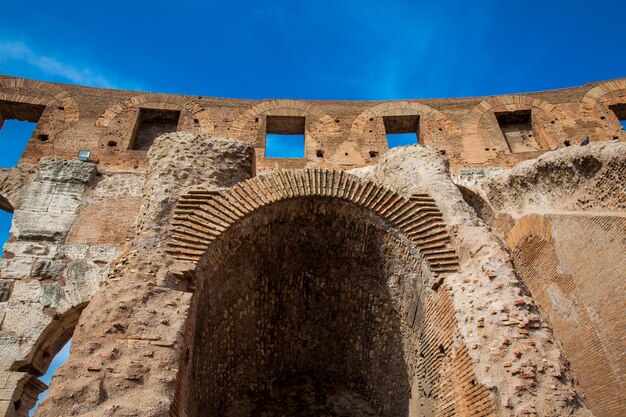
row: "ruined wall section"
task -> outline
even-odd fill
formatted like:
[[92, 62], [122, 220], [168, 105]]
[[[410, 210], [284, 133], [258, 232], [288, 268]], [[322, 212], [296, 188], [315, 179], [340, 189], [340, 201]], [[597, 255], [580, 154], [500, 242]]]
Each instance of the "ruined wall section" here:
[[582, 212], [578, 214], [530, 214], [521, 218], [510, 232], [507, 239], [517, 271], [529, 289], [534, 299], [554, 330], [555, 336], [563, 345], [586, 400], [587, 406], [598, 416], [623, 416], [626, 412], [626, 381], [625, 374], [626, 352], [623, 345], [623, 316], [626, 303], [624, 280], [626, 268], [626, 216], [622, 214], [597, 214]]
[[508, 214], [515, 218], [536, 211], [626, 211], [626, 143], [602, 143], [566, 148], [546, 154], [534, 160], [525, 161], [510, 169], [492, 171], [483, 179], [473, 184], [496, 211]]
[[[140, 415], [167, 416], [174, 394], [180, 356], [185, 348], [183, 337], [191, 299], [190, 287], [193, 283], [174, 276], [175, 264], [162, 250], [163, 243], [171, 233], [170, 227], [174, 206], [180, 195], [199, 184], [210, 189], [219, 189], [252, 176], [253, 164], [253, 148], [243, 143], [228, 139], [184, 133], [160, 135], [150, 152], [151, 168], [147, 177], [141, 181], [141, 198], [133, 240], [127, 243], [102, 284], [102, 290], [97, 292], [83, 312], [73, 337], [72, 351], [68, 362], [59, 368], [52, 381], [48, 397], [38, 408], [37, 416], [52, 416], [82, 414], [101, 415]], [[121, 174], [102, 181], [103, 186], [112, 187], [119, 182]]]
[[[98, 288], [111, 262], [120, 251], [120, 239], [103, 239], [86, 242], [71, 238], [72, 231], [78, 228], [85, 228], [95, 233], [98, 228], [105, 229], [109, 220], [115, 220], [113, 215], [103, 219], [84, 214], [91, 208], [91, 196], [108, 193], [98, 185], [96, 166], [89, 162], [59, 160], [55, 158], [43, 158], [32, 170], [32, 180], [15, 184], [16, 193], [11, 197], [14, 215], [9, 241], [4, 245], [3, 257], [0, 261], [0, 363], [3, 387], [0, 404], [6, 416], [26, 416], [36, 397], [46, 387], [35, 378], [44, 374], [54, 356], [70, 338], [81, 311]], [[20, 179], [23, 167], [13, 169], [19, 173], [6, 178]], [[123, 218], [118, 221], [127, 226], [133, 219], [131, 214], [130, 219]]]
[[462, 176], [457, 181], [465, 199], [482, 219], [505, 243], [513, 258], [517, 271], [555, 332], [555, 336], [562, 344], [590, 409], [598, 415], [624, 415], [624, 382], [622, 377], [623, 344], [617, 340], [623, 332], [624, 282], [623, 278], [626, 231], [624, 220], [626, 204], [626, 148], [623, 143], [602, 143], [579, 147], [561, 149], [522, 163], [510, 169], [490, 170], [483, 179], [472, 180], [471, 176]]
[[441, 285], [450, 291], [459, 329], [472, 361], [477, 380], [489, 388], [496, 404], [502, 407], [497, 412], [505, 415], [508, 411], [513, 415], [588, 415], [588, 410], [583, 406], [566, 359], [544, 318], [513, 267], [510, 257], [501, 243], [478, 218], [472, 209], [464, 202], [461, 194], [451, 178], [445, 161], [434, 150], [420, 147], [407, 147], [390, 151], [376, 167], [365, 174], [367, 178], [394, 188], [405, 194], [428, 192], [434, 197], [442, 212], [456, 250], [459, 256], [460, 272], [448, 275]]
[[[626, 86], [622, 80], [538, 93], [471, 98], [388, 101], [382, 102], [319, 101], [287, 99], [269, 100], [239, 100], [100, 89], [50, 83], [0, 76], [0, 100], [22, 106], [35, 105], [44, 108], [39, 123], [22, 159], [22, 163], [36, 163], [39, 158], [46, 156], [74, 159], [79, 148], [89, 150], [100, 171], [145, 172], [148, 168], [147, 148], [133, 148], [133, 142], [142, 119], [142, 112], [175, 114], [175, 124], [170, 130], [238, 138], [254, 146], [258, 170], [313, 167], [346, 169], [375, 164], [388, 149], [385, 124], [385, 117], [415, 117], [419, 122], [419, 144], [435, 147], [449, 159], [453, 170], [470, 167], [511, 166], [524, 160], [535, 158], [548, 150], [577, 145], [588, 135], [591, 141], [625, 141], [626, 137], [619, 123], [625, 116], [619, 106], [626, 103]], [[266, 120], [268, 116], [304, 117], [305, 158], [265, 158]], [[520, 149], [511, 147], [500, 123], [501, 114], [527, 112], [533, 136], [523, 140]], [[16, 117], [9, 106], [0, 111], [0, 120]]]

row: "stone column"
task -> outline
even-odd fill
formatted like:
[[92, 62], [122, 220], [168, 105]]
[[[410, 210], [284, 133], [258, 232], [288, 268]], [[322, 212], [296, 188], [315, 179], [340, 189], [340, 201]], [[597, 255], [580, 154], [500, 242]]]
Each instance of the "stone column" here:
[[434, 198], [443, 216], [459, 258], [460, 272], [447, 276], [443, 284], [450, 287], [459, 328], [474, 364], [474, 370], [480, 382], [490, 388], [499, 415], [536, 415], [545, 416], [590, 415], [576, 392], [569, 366], [548, 325], [540, 315], [533, 300], [513, 268], [510, 256], [497, 238], [478, 218], [473, 210], [465, 203], [459, 190], [451, 179], [446, 161], [436, 150], [420, 146], [391, 149], [374, 168], [363, 173], [368, 179], [381, 183], [407, 196], [419, 193], [427, 193]]
[[163, 247], [169, 236], [174, 207], [181, 194], [195, 188], [214, 190], [231, 186], [252, 176], [254, 168], [254, 150], [251, 146], [232, 139], [197, 135], [188, 133], [172, 133], [158, 137], [149, 152], [150, 169], [146, 181], [141, 209], [137, 222], [137, 235], [127, 251], [121, 256], [105, 282], [83, 313], [74, 334], [71, 354], [67, 363], [59, 369], [51, 384], [49, 396], [37, 412], [37, 416], [83, 415], [94, 416], [168, 416], [174, 394], [179, 363], [183, 345], [183, 335], [192, 296], [185, 283], [175, 278], [170, 269], [173, 263], [164, 252]]
[[[65, 239], [77, 217], [82, 198], [96, 171], [95, 164], [78, 161], [68, 161], [52, 158], [44, 158], [34, 167], [22, 166], [0, 172], [0, 208], [13, 209], [14, 215], [9, 241], [4, 245], [3, 257], [0, 261], [0, 416], [17, 417], [27, 416], [39, 393], [48, 388], [37, 377], [45, 372], [58, 341], [63, 344], [67, 323], [72, 321], [74, 313], [87, 301], [99, 284], [104, 259], [90, 257], [83, 251], [65, 244]], [[30, 182], [31, 170], [35, 174]]]

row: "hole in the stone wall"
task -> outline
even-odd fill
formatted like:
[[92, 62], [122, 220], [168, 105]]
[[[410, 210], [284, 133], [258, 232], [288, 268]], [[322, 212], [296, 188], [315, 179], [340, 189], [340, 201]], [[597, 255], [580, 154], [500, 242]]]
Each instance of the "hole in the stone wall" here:
[[319, 150], [316, 150], [316, 156], [320, 158], [323, 158], [324, 156], [324, 152], [325, 151], [317, 149]]
[[37, 137], [37, 139], [41, 142], [47, 142], [49, 140], [49, 136], [46, 134], [39, 134]]
[[622, 128], [622, 130], [626, 130], [626, 103], [618, 103], [620, 104], [616, 104], [609, 106], [609, 108], [615, 115], [619, 121]]
[[377, 157], [379, 154], [379, 152], [377, 151], [369, 151], [369, 156], [373, 158]]
[[419, 141], [419, 134], [420, 124], [418, 115], [412, 115], [408, 116], [384, 116], [383, 121], [389, 149], [400, 146], [417, 144]]
[[34, 413], [38, 403], [46, 396], [45, 388], [49, 383], [59, 366], [63, 365], [68, 360], [73, 333], [82, 312], [87, 302], [76, 305], [57, 317], [42, 331], [27, 357], [12, 364], [10, 370], [28, 373], [34, 377], [24, 389], [20, 398], [23, 410], [21, 415], [26, 415], [26, 410], [30, 410], [30, 416]]
[[112, 140], [110, 142], [109, 140], [107, 144], [109, 147], [113, 147], [117, 146], [117, 142]]
[[265, 157], [270, 158], [304, 158], [305, 154], [305, 117], [297, 116], [267, 116], [266, 121], [266, 144]]
[[[67, 361], [69, 357], [69, 353], [71, 345], [71, 338], [62, 348], [52, 360], [49, 367], [46, 373], [42, 377], [38, 378], [47, 385], [49, 386], [51, 380], [53, 376], [57, 369]], [[33, 416], [39, 405], [39, 403], [45, 399], [49, 391], [46, 390], [40, 394], [36, 403], [29, 413], [29, 416]], [[43, 353], [49, 358], [51, 354], [48, 352]]]
[[495, 113], [496, 118], [509, 148], [512, 153], [518, 153], [532, 151], [541, 149], [537, 141], [533, 138], [532, 121], [532, 114], [531, 110], [516, 110], [518, 111], [500, 112]]
[[562, 143], [567, 147], [571, 145], [571, 142], [568, 140], [566, 140]]
[[46, 106], [0, 100], [0, 147], [3, 151], [0, 155], [0, 168], [10, 168], [16, 165], [33, 133]]
[[180, 111], [170, 110], [144, 109], [139, 109], [139, 112], [133, 135], [130, 144], [129, 149], [138, 150], [148, 150], [156, 138], [165, 133], [176, 132], [180, 116]]
[[194, 117], [194, 122], [195, 124], [199, 124], [199, 119], [195, 118]]

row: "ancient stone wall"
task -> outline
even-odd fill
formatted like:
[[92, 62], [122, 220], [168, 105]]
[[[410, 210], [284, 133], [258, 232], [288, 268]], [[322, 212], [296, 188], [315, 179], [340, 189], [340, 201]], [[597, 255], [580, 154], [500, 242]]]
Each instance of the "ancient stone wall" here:
[[[625, 117], [626, 84], [619, 80], [545, 92], [480, 98], [355, 102], [292, 100], [240, 100], [109, 90], [55, 84], [2, 76], [0, 80], [0, 123], [11, 118], [39, 122], [17, 167], [0, 170], [0, 209], [14, 213], [11, 232], [0, 263], [0, 416], [25, 417], [45, 385], [38, 380], [62, 345], [72, 336], [71, 356], [52, 381], [48, 398], [38, 409], [36, 416], [82, 415], [96, 416], [297, 415], [303, 413], [370, 416], [467, 415], [590, 415], [623, 415], [623, 320], [617, 307], [623, 300], [624, 232], [626, 137], [619, 123]], [[265, 137], [271, 117], [297, 118], [304, 126], [305, 158], [266, 158]], [[385, 136], [390, 128], [411, 124], [421, 145], [389, 150]], [[574, 253], [593, 250], [594, 262], [586, 262]], [[77, 161], [78, 150], [90, 151], [89, 161]], [[588, 135], [590, 146], [578, 146]]]
[[626, 147], [620, 143], [607, 143], [589, 146], [563, 149], [520, 164], [512, 168], [487, 172], [485, 177], [477, 180], [459, 179], [464, 197], [492, 230], [504, 240], [513, 257], [515, 268], [563, 345], [590, 409], [597, 415], [616, 416], [623, 414], [626, 393], [621, 362], [626, 352], [620, 339], [623, 335], [624, 287], [626, 236], [624, 205], [626, 201], [626, 182], [625, 171]]
[[[258, 171], [279, 168], [323, 167], [328, 168], [352, 168], [376, 163], [387, 150], [385, 118], [414, 117], [418, 124], [417, 134], [420, 144], [434, 147], [446, 155], [453, 171], [466, 167], [509, 166], [524, 160], [535, 158], [547, 151], [579, 144], [587, 135], [591, 141], [626, 140], [626, 135], [618, 122], [626, 117], [618, 104], [626, 102], [626, 89], [623, 79], [601, 83], [591, 83], [581, 87], [528, 94], [477, 98], [412, 100], [377, 102], [318, 101], [289, 99], [273, 100], [239, 100], [165, 94], [143, 93], [72, 86], [0, 76], [0, 103], [14, 104], [0, 107], [0, 120], [14, 118], [40, 121], [21, 163], [34, 163], [45, 155], [74, 160], [79, 149], [90, 150], [101, 171], [114, 171], [146, 173], [149, 143], [136, 147], [134, 141], [145, 120], [153, 128], [161, 121], [165, 129], [239, 138], [254, 146]], [[265, 136], [268, 116], [288, 116], [304, 118], [305, 154], [303, 159], [265, 158]], [[505, 116], [517, 112], [527, 112], [532, 134], [518, 146], [507, 142]], [[39, 109], [41, 116], [32, 116], [33, 109]]]

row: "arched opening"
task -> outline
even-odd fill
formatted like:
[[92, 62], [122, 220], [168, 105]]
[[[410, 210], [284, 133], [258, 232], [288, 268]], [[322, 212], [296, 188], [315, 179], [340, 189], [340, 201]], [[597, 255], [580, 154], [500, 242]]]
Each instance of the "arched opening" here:
[[[348, 416], [407, 416], [412, 407], [425, 412], [431, 406], [421, 393], [429, 391], [427, 377], [432, 373], [422, 365], [422, 358], [434, 355], [423, 351], [424, 284], [431, 281], [431, 273], [412, 242], [371, 211], [342, 200], [310, 196], [284, 200], [259, 208], [223, 233], [199, 263], [196, 272], [197, 285], [190, 320], [178, 389], [179, 415], [236, 416], [323, 415]], [[210, 262], [213, 254], [219, 254], [218, 262]]]
[[[71, 338], [53, 358], [48, 369], [44, 375], [40, 379], [43, 383], [49, 386], [52, 378], [58, 368], [64, 364], [68, 360], [71, 344]], [[47, 396], [48, 391], [46, 388], [39, 396], [37, 401], [33, 407], [29, 411], [29, 416], [33, 416], [37, 410], [39, 405]]]
[[34, 416], [40, 402], [45, 399], [50, 381], [57, 368], [65, 363], [69, 357], [69, 350], [73, 333], [81, 313], [87, 303], [81, 303], [55, 318], [43, 331], [25, 359], [14, 362], [11, 368], [12, 371], [24, 372], [31, 375], [30, 383], [23, 387], [22, 392], [18, 394], [18, 398], [13, 404], [14, 412], [16, 417]]

